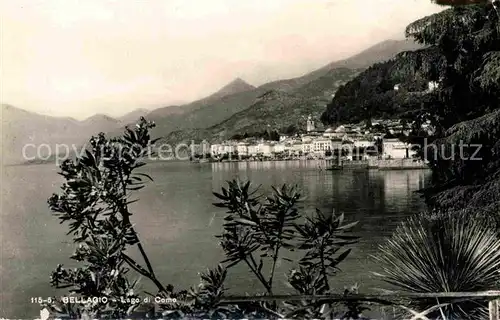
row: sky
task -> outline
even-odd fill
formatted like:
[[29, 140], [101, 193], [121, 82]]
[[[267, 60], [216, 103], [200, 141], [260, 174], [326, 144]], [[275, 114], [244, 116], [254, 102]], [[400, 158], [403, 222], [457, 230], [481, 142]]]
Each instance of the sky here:
[[269, 81], [299, 76], [336, 60], [343, 59], [383, 40], [403, 38], [404, 27], [416, 19], [443, 10], [428, 0], [162, 0], [0, 0], [0, 102], [44, 114], [82, 119], [97, 113], [119, 116], [137, 108], [152, 108], [199, 99], [214, 92], [238, 76], [253, 85], [259, 85]]

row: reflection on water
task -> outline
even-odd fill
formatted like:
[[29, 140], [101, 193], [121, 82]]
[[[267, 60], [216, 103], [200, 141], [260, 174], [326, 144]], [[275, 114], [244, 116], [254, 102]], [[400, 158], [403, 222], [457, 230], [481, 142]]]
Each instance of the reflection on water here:
[[[306, 213], [312, 213], [315, 207], [325, 212], [344, 212], [347, 221], [361, 221], [355, 232], [363, 238], [340, 268], [344, 270], [335, 279], [335, 285], [341, 290], [344, 285], [361, 284], [361, 291], [366, 292], [383, 285], [369, 272], [378, 270], [369, 257], [377, 252], [377, 246], [395, 227], [405, 217], [424, 208], [421, 200], [414, 191], [424, 186], [428, 175], [427, 171], [325, 171], [325, 161], [276, 161], [272, 162], [247, 162], [195, 164], [187, 163], [151, 163], [144, 171], [154, 177], [155, 183], [147, 186], [138, 196], [141, 200], [132, 207], [134, 223], [160, 278], [179, 287], [197, 285], [197, 273], [215, 265], [224, 257], [213, 235], [221, 232], [223, 210], [209, 205], [215, 200], [211, 191], [219, 191], [226, 181], [238, 177], [242, 180], [251, 180], [254, 186], [262, 185], [263, 193], [271, 192], [271, 185], [296, 184], [306, 198], [300, 207]], [[63, 292], [52, 290], [48, 285], [50, 273], [57, 263], [70, 263], [68, 256], [73, 252], [73, 246], [56, 218], [50, 215], [46, 202], [51, 193], [56, 191], [62, 182], [53, 165], [32, 166], [4, 168], [2, 179], [2, 197], [0, 221], [0, 238], [2, 249], [0, 264], [0, 317], [31, 317], [39, 313], [36, 305], [29, 304], [29, 297], [50, 295]], [[228, 285], [231, 291], [257, 292], [261, 290], [259, 284], [255, 283], [244, 266], [238, 266], [229, 274]], [[279, 277], [292, 266], [283, 261], [278, 270]], [[150, 285], [144, 280], [144, 289], [151, 289]]]

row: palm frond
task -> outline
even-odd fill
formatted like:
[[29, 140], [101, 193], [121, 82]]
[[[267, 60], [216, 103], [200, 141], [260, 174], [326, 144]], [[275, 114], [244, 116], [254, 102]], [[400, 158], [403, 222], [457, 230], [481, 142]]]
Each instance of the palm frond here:
[[[400, 225], [390, 239], [379, 247], [382, 254], [374, 258], [382, 265], [383, 273], [379, 275], [382, 280], [407, 292], [429, 293], [434, 292], [464, 292], [493, 290], [498, 287], [500, 280], [500, 239], [494, 229], [489, 226], [486, 219], [476, 219], [464, 212], [441, 212], [437, 211], [430, 214], [420, 214], [407, 220]], [[469, 319], [484, 311], [484, 304], [474, 301], [459, 303], [442, 309], [451, 318], [459, 317]], [[419, 309], [432, 307], [437, 302], [426, 300], [413, 302]]]

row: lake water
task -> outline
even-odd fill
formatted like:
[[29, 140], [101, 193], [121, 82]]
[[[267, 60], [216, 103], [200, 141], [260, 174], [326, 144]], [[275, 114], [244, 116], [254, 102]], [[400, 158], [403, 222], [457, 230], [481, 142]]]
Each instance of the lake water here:
[[[385, 286], [370, 272], [379, 270], [369, 257], [377, 253], [377, 245], [383, 241], [402, 219], [425, 208], [424, 203], [414, 191], [424, 187], [429, 175], [428, 171], [417, 170], [397, 171], [331, 171], [319, 170], [325, 163], [313, 161], [291, 161], [285, 162], [225, 163], [203, 164], [156, 162], [143, 167], [143, 172], [150, 174], [156, 180], [138, 194], [140, 201], [133, 205], [133, 220], [158, 276], [165, 283], [171, 283], [179, 289], [198, 284], [198, 273], [216, 265], [224, 257], [214, 236], [221, 232], [223, 210], [210, 205], [215, 201], [211, 191], [219, 191], [226, 181], [239, 177], [243, 180], [251, 180], [255, 186], [262, 185], [262, 191], [269, 191], [271, 185], [297, 184], [306, 198], [301, 205], [304, 213], [312, 213], [316, 207], [329, 213], [334, 209], [338, 212], [344, 212], [347, 221], [360, 221], [355, 232], [362, 237], [349, 256], [340, 266], [342, 270], [331, 283], [342, 292], [344, 286], [359, 283], [361, 293]], [[49, 285], [50, 273], [58, 263], [71, 263], [68, 258], [75, 250], [70, 237], [65, 235], [66, 225], [61, 226], [57, 218], [51, 215], [46, 202], [48, 197], [60, 187], [62, 180], [54, 165], [2, 167], [0, 230], [0, 317], [30, 318], [39, 314], [39, 307], [30, 302], [31, 297], [63, 295], [65, 291], [52, 289]], [[262, 289], [242, 264], [229, 272], [228, 286], [233, 293], [258, 292]], [[283, 289], [284, 273], [293, 266], [284, 261], [279, 267], [277, 276]], [[141, 282], [146, 290], [152, 287], [144, 278]]]

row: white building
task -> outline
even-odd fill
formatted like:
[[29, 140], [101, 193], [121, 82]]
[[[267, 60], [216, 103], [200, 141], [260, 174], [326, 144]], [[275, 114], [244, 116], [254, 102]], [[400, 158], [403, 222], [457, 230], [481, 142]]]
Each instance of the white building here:
[[412, 158], [416, 151], [411, 150], [411, 145], [407, 143], [403, 142], [398, 139], [383, 139], [383, 158], [388, 159], [393, 159]]
[[237, 148], [238, 155], [243, 156], [247, 156], [248, 154], [248, 145], [242, 142], [238, 144], [236, 148]]
[[313, 151], [316, 153], [323, 153], [328, 150], [332, 150], [332, 140], [330, 139], [326, 139], [322, 138], [324, 139], [317, 139], [313, 141]]
[[372, 147], [376, 144], [375, 143], [373, 140], [365, 139], [354, 139], [353, 142], [354, 147], [361, 148], [365, 148]]
[[302, 152], [305, 153], [309, 153], [313, 152], [314, 148], [314, 144], [310, 142], [308, 143], [302, 143]]
[[276, 153], [280, 153], [285, 152], [285, 144], [283, 143], [278, 143], [273, 146], [273, 152]]
[[346, 131], [344, 126], [339, 126], [338, 128], [334, 129], [333, 128], [329, 128], [323, 133], [323, 137], [328, 138], [342, 138], [346, 136]]
[[327, 128], [323, 134], [323, 136], [328, 138], [333, 136], [334, 134], [335, 133], [333, 128], [328, 128], [328, 130]]
[[208, 153], [211, 153], [211, 145], [205, 140], [204, 140], [199, 144], [191, 144], [190, 146], [190, 150], [193, 155], [204, 155]]
[[272, 147], [270, 144], [266, 143], [260, 143], [257, 145], [258, 149], [258, 154], [261, 154], [265, 156], [271, 156], [272, 151]]
[[251, 156], [256, 156], [259, 152], [259, 146], [257, 145], [249, 145], [247, 149], [247, 154]]
[[210, 152], [212, 156], [217, 155], [223, 154], [224, 150], [224, 146], [221, 144], [212, 144], [210, 148]]
[[235, 153], [236, 149], [236, 146], [232, 145], [224, 145], [224, 153], [227, 154]]

